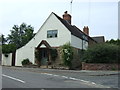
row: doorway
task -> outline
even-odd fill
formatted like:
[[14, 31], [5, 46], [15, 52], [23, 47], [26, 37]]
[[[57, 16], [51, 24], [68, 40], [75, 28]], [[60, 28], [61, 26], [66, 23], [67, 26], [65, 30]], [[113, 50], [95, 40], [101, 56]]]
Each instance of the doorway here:
[[48, 49], [46, 48], [40, 48], [40, 53], [41, 65], [47, 65], [49, 57]]

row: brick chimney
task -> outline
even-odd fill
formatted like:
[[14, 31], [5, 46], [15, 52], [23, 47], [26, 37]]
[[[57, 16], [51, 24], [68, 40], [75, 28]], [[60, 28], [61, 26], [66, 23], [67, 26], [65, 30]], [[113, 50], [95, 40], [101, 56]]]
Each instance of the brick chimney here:
[[88, 26], [84, 26], [83, 31], [85, 34], [89, 35], [89, 30]]
[[67, 21], [67, 22], [71, 24], [71, 15], [66, 12], [68, 11], [65, 11], [63, 15], [63, 19]]

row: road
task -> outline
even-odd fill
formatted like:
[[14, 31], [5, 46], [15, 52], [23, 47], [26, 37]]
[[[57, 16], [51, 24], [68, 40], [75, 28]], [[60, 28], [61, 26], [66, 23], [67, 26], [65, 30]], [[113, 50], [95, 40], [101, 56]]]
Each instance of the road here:
[[[92, 72], [92, 74], [89, 72], [70, 71], [66, 70], [67, 71], [59, 70], [53, 70], [37, 69], [39, 68], [33, 69], [29, 69], [19, 68], [13, 67], [15, 68], [6, 67], [2, 67], [2, 88], [104, 88], [117, 87], [118, 83], [118, 79], [117, 75], [107, 75], [103, 76], [94, 72]], [[115, 84], [112, 84], [113, 83]]]

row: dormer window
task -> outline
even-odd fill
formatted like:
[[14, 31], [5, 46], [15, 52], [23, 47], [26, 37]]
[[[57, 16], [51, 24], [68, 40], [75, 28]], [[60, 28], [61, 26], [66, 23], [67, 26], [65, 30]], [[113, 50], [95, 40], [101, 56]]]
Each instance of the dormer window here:
[[48, 30], [47, 33], [47, 38], [55, 38], [59, 35], [56, 34], [58, 34], [58, 30]]

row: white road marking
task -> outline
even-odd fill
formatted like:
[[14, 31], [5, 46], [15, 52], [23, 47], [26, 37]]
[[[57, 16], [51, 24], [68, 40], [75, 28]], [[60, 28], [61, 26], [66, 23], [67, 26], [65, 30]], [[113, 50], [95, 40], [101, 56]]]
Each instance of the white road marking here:
[[96, 85], [96, 83], [92, 82], [91, 83]]
[[45, 73], [41, 73], [41, 74], [53, 76], [53, 74]]
[[58, 77], [59, 75], [52, 74], [48, 73], [40, 73], [42, 74], [52, 76]]
[[87, 81], [75, 78], [71, 77], [69, 77], [69, 79], [79, 81], [86, 83], [90, 83], [94, 84], [94, 82]]
[[111, 88], [109, 86], [105, 86], [97, 84], [94, 82], [84, 80], [71, 77], [64, 76], [56, 75], [48, 73], [42, 73], [40, 74], [48, 75], [56, 77], [56, 76], [59, 77], [57, 76], [64, 78], [73, 80], [77, 81], [81, 81], [81, 82], [89, 84], [98, 85], [105, 88]]
[[60, 76], [67, 79], [69, 78], [65, 76], [64, 76]]
[[22, 83], [27, 83], [24, 81], [13, 77], [3, 74], [2, 75], [2, 76], [12, 79], [16, 81], [18, 81]]
[[56, 77], [60, 75], [52, 75]]
[[80, 80], [72, 77], [69, 77], [69, 79], [74, 80], [78, 80], [76, 81]]

